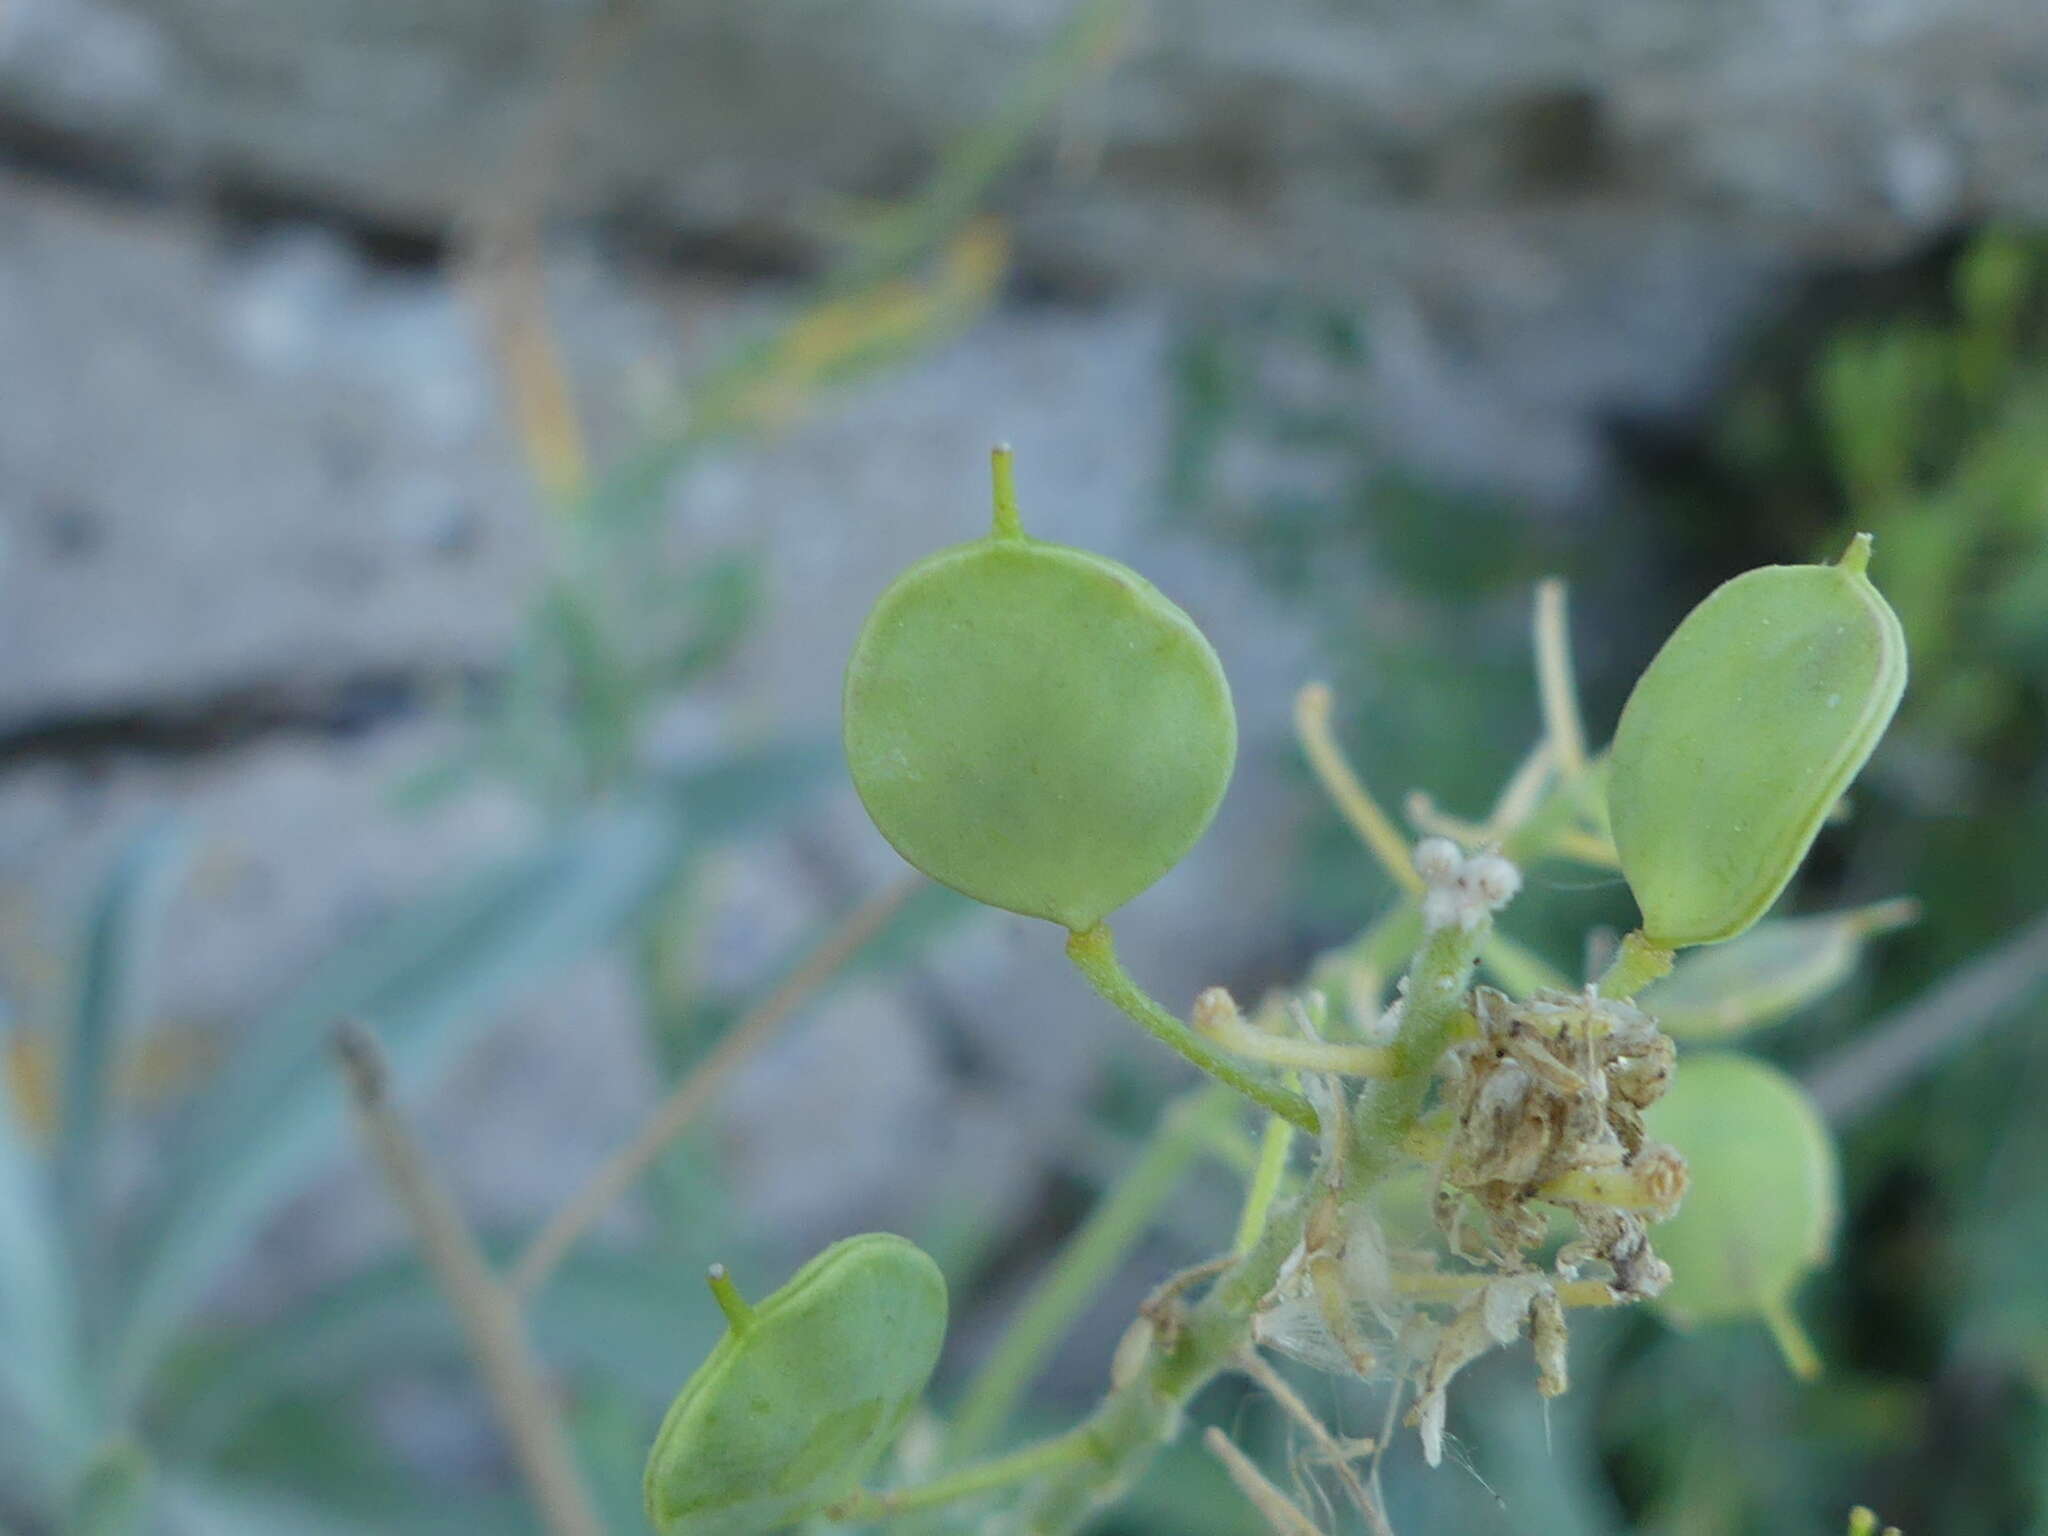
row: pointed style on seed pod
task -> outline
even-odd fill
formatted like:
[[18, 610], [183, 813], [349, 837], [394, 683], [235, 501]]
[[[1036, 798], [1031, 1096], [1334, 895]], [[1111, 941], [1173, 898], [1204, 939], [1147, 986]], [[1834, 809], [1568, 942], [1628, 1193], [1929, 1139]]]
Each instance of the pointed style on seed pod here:
[[1744, 1054], [1717, 1052], [1683, 1056], [1670, 1090], [1644, 1116], [1648, 1134], [1677, 1148], [1690, 1168], [1690, 1185], [1678, 1212], [1655, 1229], [1656, 1250], [1671, 1268], [1671, 1282], [1652, 1304], [1681, 1325], [1753, 1316], [1767, 1323], [1796, 1373], [1811, 1376], [1819, 1365], [1790, 1308], [1801, 1279], [1828, 1260], [1839, 1220], [1838, 1171], [1834, 1145], [1816, 1109], [1800, 1085], [1775, 1068]]
[[1897, 617], [1866, 576], [1870, 538], [1859, 534], [1838, 564], [1765, 567], [1734, 578], [1709, 595], [1674, 632], [1636, 684], [1615, 733], [1608, 797], [1616, 849], [1643, 916], [1647, 942], [1664, 949], [1718, 942], [1742, 933], [1772, 905], [1799, 866], [1822, 823], [1870, 755], [1897, 707], [1907, 676], [1906, 647]]
[[643, 1482], [647, 1515], [661, 1536], [761, 1536], [805, 1520], [852, 1493], [894, 1439], [922, 1396], [943, 1342], [948, 1304], [943, 1276], [927, 1254], [899, 1236], [866, 1233], [837, 1243], [810, 1261], [782, 1289], [750, 1308], [719, 1265], [710, 1282], [731, 1327], [673, 1402], [652, 1446]]
[[1017, 523], [1007, 450], [998, 449], [995, 525], [989, 537], [938, 552], [906, 570], [881, 596], [858, 637], [845, 677], [844, 744], [855, 787], [876, 826], [906, 860], [937, 881], [993, 906], [1085, 930], [1154, 883], [1184, 856], [1212, 819], [1235, 765], [1236, 725], [1228, 684], [1213, 650], [1189, 617], [1135, 572], [1105, 557], [1028, 537]]

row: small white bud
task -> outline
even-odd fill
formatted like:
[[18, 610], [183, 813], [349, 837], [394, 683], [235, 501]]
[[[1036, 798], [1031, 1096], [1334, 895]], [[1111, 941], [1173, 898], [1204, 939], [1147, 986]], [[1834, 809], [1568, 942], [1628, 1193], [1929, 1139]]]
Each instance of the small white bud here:
[[1239, 1007], [1227, 989], [1213, 985], [1196, 996], [1191, 1015], [1191, 1021], [1196, 1032], [1206, 1035], [1225, 1033], [1243, 1027], [1243, 1019]]
[[1495, 852], [1476, 856], [1466, 864], [1460, 880], [1490, 909], [1497, 910], [1506, 905], [1519, 891], [1522, 882], [1519, 870], [1511, 861]]
[[1412, 856], [1415, 869], [1425, 882], [1432, 887], [1445, 886], [1455, 880], [1464, 864], [1463, 852], [1449, 839], [1438, 835], [1424, 839], [1416, 845]]

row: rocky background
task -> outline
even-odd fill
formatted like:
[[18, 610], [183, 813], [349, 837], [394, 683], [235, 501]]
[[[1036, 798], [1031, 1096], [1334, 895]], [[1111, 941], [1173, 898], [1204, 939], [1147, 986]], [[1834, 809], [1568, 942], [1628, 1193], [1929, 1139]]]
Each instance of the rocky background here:
[[[445, 874], [521, 845], [539, 813], [504, 788], [402, 812], [393, 791], [460, 736], [447, 694], [501, 669], [550, 567], [550, 516], [529, 481], [460, 251], [552, 103], [567, 100], [545, 248], [554, 321], [600, 450], [623, 450], [726, 335], [795, 304], [853, 210], [908, 195], [986, 115], [1067, 14], [1056, 0], [650, 0], [606, 12], [573, 0], [0, 0], [0, 932], [10, 1013], [31, 1019], [55, 1005], [84, 896], [127, 835], [166, 809], [190, 819], [201, 841], [161, 958], [160, 1017], [223, 1038], [343, 937]], [[1000, 302], [961, 335], [814, 405], [785, 432], [705, 459], [662, 503], [666, 546], [686, 560], [741, 547], [766, 553], [767, 617], [717, 684], [678, 703], [655, 746], [683, 761], [736, 741], [832, 737], [840, 661], [867, 602], [901, 564], [979, 524], [987, 443], [1011, 439], [1033, 528], [1137, 560], [1214, 635], [1238, 687], [1246, 744], [1239, 784], [1215, 834], [1125, 924], [1132, 965], [1172, 1001], [1215, 979], [1253, 987], [1302, 951], [1286, 902], [1306, 798], [1286, 750], [1291, 691], [1333, 665], [1313, 620], [1253, 578], [1227, 542], [1160, 516], [1181, 346], [1194, 326], [1281, 292], [1360, 316], [1368, 360], [1344, 380], [1296, 380], [1423, 483], [1500, 500], [1565, 547], [1629, 541], [1632, 487], [1615, 445], [1633, 432], [1684, 432], [1761, 328], [1833, 282], [1899, 261], [1992, 216], [2048, 218], [2048, 16], [2037, 0], [1268, 0], [1153, 0], [1049, 107], [1028, 151], [988, 193], [1015, 253]], [[772, 1255], [959, 1199], [1000, 1232], [1031, 1221], [1057, 1181], [1100, 1171], [1089, 1106], [1109, 1073], [1173, 1076], [1066, 978], [1045, 932], [992, 919], [958, 929], [911, 976], [842, 990], [754, 1062], [720, 1110], [736, 1201]], [[433, 1139], [481, 1216], [516, 1227], [569, 1191], [658, 1089], [630, 990], [611, 961], [590, 964], [517, 1010], [432, 1101]], [[714, 984], [743, 995], [798, 933], [894, 872], [848, 795], [835, 789], [786, 829], [729, 854], [708, 950]], [[392, 1240], [394, 1220], [368, 1183], [339, 1174], [282, 1221], [222, 1295], [231, 1308], [297, 1295]], [[1261, 486], [1297, 471], [1256, 459], [1229, 472]], [[1604, 615], [1626, 640], [1640, 620], [1618, 595]]]

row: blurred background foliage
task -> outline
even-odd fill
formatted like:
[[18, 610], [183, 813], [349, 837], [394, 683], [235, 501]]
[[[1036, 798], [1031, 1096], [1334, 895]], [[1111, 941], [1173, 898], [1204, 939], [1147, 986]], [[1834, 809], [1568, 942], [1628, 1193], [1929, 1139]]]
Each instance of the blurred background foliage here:
[[[2004, 1532], [2044, 1529], [2043, 1291], [2037, 1273], [2047, 1162], [2034, 1102], [2048, 1064], [2024, 991], [1951, 1034], [1938, 1007], [1909, 1021], [1885, 1012], [1936, 983], [1983, 975], [1988, 949], [2022, 977], [2048, 963], [2040, 922], [2014, 936], [2015, 915], [2048, 911], [2048, 873], [2030, 854], [2048, 835], [2042, 737], [2048, 680], [2048, 400], [2048, 241], [1995, 228], [1953, 243], [1901, 276], [1821, 294], [1757, 343], [1697, 439], [1629, 442], [1638, 470], [1627, 532], [1592, 549], [1511, 508], [1406, 482], [1369, 432], [1269, 385], [1272, 372], [1362, 368], [1371, 318], [1280, 300], [1214, 317], [1183, 348], [1168, 506], [1240, 548], [1265, 579], [1312, 614], [1353, 726], [1355, 757], [1381, 786], [1426, 785], [1453, 809], [1476, 811], [1534, 729], [1526, 670], [1513, 642], [1533, 577], [1562, 570], [1603, 609], [1626, 587], [1640, 627], [1581, 651], [1589, 719], [1610, 722], [1655, 638], [1712, 585], [1754, 565], [1831, 558], [1858, 529], [1877, 535], [1881, 581], [1907, 628], [1915, 670], [1902, 713], [1847, 816], [1827, 831], [1788, 905], [1806, 909], [1909, 892], [1924, 903], [1919, 922], [1878, 946], [1852, 985], [1768, 1030], [1765, 1051], [1822, 1086], [1854, 1043], [1902, 1022], [1907, 1049], [1835, 1115], [1845, 1139], [1848, 1235], [1838, 1260], [1806, 1299], [1831, 1369], [1812, 1387], [1793, 1382], [1763, 1336], [1718, 1329], [1681, 1337], [1644, 1318], [1575, 1328], [1575, 1388], [1542, 1425], [1517, 1428], [1511, 1388], [1497, 1405], [1466, 1401], [1476, 1487], [1388, 1476], [1397, 1528], [1576, 1531], [1740, 1532], [1830, 1529], [1834, 1511], [1866, 1496], [1907, 1531]], [[1310, 827], [1298, 857], [1302, 932], [1337, 937], [1344, 917], [1388, 894], [1328, 812]], [[1619, 880], [1538, 881], [1516, 910], [1518, 929], [1549, 932], [1551, 961], [1575, 971], [1574, 934], [1630, 921]], [[1308, 459], [1310, 490], [1245, 498], [1219, 469], [1246, 447]]]
[[[1588, 718], [1608, 723], [1657, 638], [1713, 583], [1754, 564], [1832, 556], [1856, 529], [1877, 534], [1878, 577], [1907, 624], [1916, 672], [1900, 722], [1788, 903], [1801, 912], [1912, 893], [1922, 920], [1874, 946], [1853, 980], [1752, 1043], [1836, 1098], [1849, 1216], [1842, 1252], [1801, 1304], [1830, 1368], [1817, 1384], [1795, 1383], [1756, 1329], [1675, 1334], [1649, 1317], [1599, 1317], [1574, 1331], [1574, 1391], [1545, 1409], [1516, 1360], [1489, 1362], [1452, 1408], [1460, 1464], [1427, 1474], [1404, 1443], [1383, 1474], [1397, 1530], [1702, 1536], [1837, 1530], [1859, 1500], [1919, 1536], [2048, 1533], [2048, 1049], [2034, 980], [2048, 974], [2048, 937], [2023, 922], [2048, 907], [2048, 784], [2048, 241], [2000, 226], [1957, 237], [1881, 280], [1828, 283], [1759, 336], [1695, 431], [1650, 437], [1615, 423], [1633, 478], [1597, 523], [1414, 471], [1360, 409], [1377, 317], [1302, 291], [1203, 299], [1178, 313], [1155, 525], [1242, 568], [1308, 629], [1368, 778], [1474, 817], [1538, 729], [1525, 642], [1530, 587], [1553, 572], [1573, 583]], [[1121, 5], [1086, 5], [907, 201], [851, 213], [837, 255], [780, 320], [707, 367], [625, 452], [593, 450], [553, 351], [531, 208], [483, 231], [471, 267], [551, 543], [547, 583], [503, 666], [442, 702], [463, 725], [459, 750], [392, 789], [395, 816], [490, 781], [511, 785], [541, 813], [533, 845], [495, 867], [463, 871], [348, 942], [227, 1043], [150, 1029], [152, 956], [196, 831], [157, 823], [133, 837], [80, 917], [62, 1006], [10, 1015], [0, 1136], [0, 1528], [23, 1532], [444, 1532], [536, 1529], [504, 1477], [461, 1474], [376, 1427], [365, 1395], [397, 1369], [463, 1380], [462, 1340], [422, 1266], [393, 1258], [261, 1321], [222, 1320], [201, 1308], [210, 1283], [347, 1144], [326, 1031], [341, 1016], [370, 1022], [416, 1100], [523, 992], [596, 950], [630, 955], [636, 1006], [664, 1082], [684, 1083], [763, 1003], [707, 985], [698, 965], [722, 851], [808, 812], [840, 774], [831, 740], [734, 740], [685, 771], [647, 745], [660, 711], [719, 677], [747, 636], [775, 623], [757, 551], [677, 563], [662, 540], [661, 497], [723, 448], [772, 436], [827, 395], [938, 349], [1011, 293], [1007, 227], [984, 209], [1055, 103], [1103, 67], [1127, 18]], [[645, 1240], [575, 1249], [530, 1307], [536, 1341], [565, 1378], [572, 1431], [609, 1529], [639, 1530], [638, 1469], [654, 1420], [718, 1327], [694, 1277], [711, 1254], [741, 1269], [775, 1244], [727, 1199], [716, 1142], [692, 1127], [647, 1169]], [[1088, 1210], [1163, 1102], [1156, 1081], [1111, 1071], [1095, 1105], [1100, 1134], [1026, 1220], [1002, 1227], [942, 1206], [912, 1235], [939, 1255], [966, 1310], [1001, 1305]], [[1293, 846], [1272, 978], [1354, 934], [1391, 896], [1330, 812], [1312, 811]], [[785, 981], [826, 948], [831, 980], [914, 967], [966, 914], [944, 893], [918, 890], [831, 951], [844, 922], [804, 936], [769, 969]], [[1186, 1536], [1250, 1525], [1190, 1436], [1104, 1530]], [[1629, 922], [1618, 879], [1549, 875], [1523, 897], [1516, 926], [1563, 972], [1582, 971], [1581, 934]], [[1202, 1405], [1284, 1476], [1302, 1448], [1257, 1394], [1222, 1387]], [[148, 1202], [117, 1198], [112, 1143], [135, 1123], [157, 1140]], [[1298, 1385], [1341, 1430], [1376, 1433], [1382, 1403], [1311, 1380]], [[1192, 1190], [1158, 1246], [1198, 1251], [1208, 1210]], [[529, 1233], [486, 1232], [487, 1247], [510, 1261]]]

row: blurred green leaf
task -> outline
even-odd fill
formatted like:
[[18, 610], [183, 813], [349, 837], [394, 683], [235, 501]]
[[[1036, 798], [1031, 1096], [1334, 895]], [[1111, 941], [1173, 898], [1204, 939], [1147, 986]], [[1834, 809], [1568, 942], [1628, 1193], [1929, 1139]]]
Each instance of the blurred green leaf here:
[[568, 1404], [569, 1430], [604, 1525], [611, 1532], [635, 1532], [645, 1525], [643, 1480], [648, 1450], [661, 1422], [662, 1410], [640, 1396], [619, 1390], [614, 1384], [583, 1383]]
[[616, 784], [633, 765], [639, 719], [638, 697], [611, 619], [584, 589], [559, 582], [540, 606], [539, 624], [567, 671], [563, 710], [551, 712], [551, 728], [559, 733], [566, 724], [579, 746], [586, 791], [600, 791]]
[[[150, 1415], [164, 1444], [189, 1461], [208, 1459], [276, 1403], [295, 1394], [339, 1394], [392, 1368], [464, 1367], [467, 1349], [444, 1298], [421, 1266], [408, 1258], [376, 1266], [273, 1322], [218, 1337], [171, 1369]], [[703, 1263], [685, 1270], [656, 1256], [621, 1259], [588, 1255], [569, 1260], [531, 1304], [530, 1323], [536, 1341], [549, 1361], [593, 1372], [657, 1405], [664, 1404], [723, 1326], [705, 1287], [696, 1281]], [[731, 1248], [715, 1229], [691, 1233], [699, 1254], [730, 1256]]]
[[792, 743], [732, 754], [706, 766], [655, 773], [647, 779], [652, 796], [679, 816], [684, 831], [694, 845], [707, 845], [740, 835], [775, 820], [795, 809], [839, 771], [840, 759], [837, 747], [821, 743]]
[[[315, 1519], [323, 1533], [346, 1521], [348, 1528], [390, 1536], [444, 1536], [488, 1531], [492, 1536], [541, 1535], [541, 1527], [523, 1493], [510, 1478], [494, 1479], [480, 1488], [430, 1448], [406, 1443], [373, 1420], [370, 1394], [313, 1389], [272, 1401], [206, 1469], [210, 1490], [233, 1499], [229, 1520], [244, 1509], [256, 1517], [275, 1511], [281, 1533], [297, 1532], [292, 1520]], [[470, 1393], [470, 1365], [466, 1359], [443, 1370], [436, 1361], [408, 1373], [410, 1380], [464, 1397]], [[451, 1417], [463, 1411], [458, 1403], [450, 1405]]]
[[1641, 1004], [1673, 1038], [1692, 1041], [1727, 1040], [1790, 1015], [1827, 995], [1853, 974], [1871, 937], [1915, 919], [1917, 903], [1895, 900], [1849, 911], [1798, 918], [1765, 920], [1733, 941], [1687, 952], [1669, 976], [1643, 991]]
[[108, 1443], [95, 1454], [78, 1480], [65, 1526], [66, 1536], [136, 1536], [144, 1530], [152, 1502], [153, 1467], [147, 1453], [132, 1441], [124, 1439]]
[[100, 1172], [108, 1106], [121, 1053], [142, 1024], [163, 914], [185, 862], [189, 840], [179, 825], [162, 820], [144, 828], [129, 840], [96, 892], [87, 915], [75, 976], [76, 996], [62, 1055], [59, 1122], [54, 1161], [55, 1183], [80, 1284], [90, 1285], [101, 1273], [99, 1224], [102, 1202]]
[[[953, 334], [979, 315], [995, 297], [1004, 260], [999, 240], [978, 236], [971, 218], [999, 176], [1027, 152], [1049, 115], [1076, 86], [1105, 70], [1122, 49], [1135, 8], [1131, 0], [1081, 0], [1067, 11], [1057, 31], [997, 97], [986, 116], [950, 145], [914, 197], [866, 221], [845, 257], [821, 280], [816, 298], [766, 335], [743, 343], [699, 378], [673, 419], [658, 425], [639, 448], [592, 487], [578, 515], [594, 527], [629, 527], [646, 522], [662, 504], [661, 490], [698, 450], [712, 442], [775, 427], [826, 386], [850, 379]], [[939, 274], [920, 290], [908, 276], [934, 254]]]
[[985, 914], [988, 908], [943, 886], [929, 882], [920, 885], [867, 943], [852, 954], [834, 981], [843, 981], [858, 977], [890, 974], [917, 960], [959, 922]]
[[[173, 1519], [180, 1536], [472, 1536], [485, 1530], [496, 1536], [524, 1536], [535, 1528], [522, 1508], [508, 1500], [485, 1501], [438, 1490], [432, 1498], [395, 1491], [383, 1500], [374, 1496], [389, 1485], [389, 1479], [357, 1483], [358, 1490], [377, 1506], [372, 1514], [357, 1515], [326, 1508], [296, 1494], [253, 1483], [192, 1471], [166, 1472], [161, 1480], [163, 1506]], [[311, 1457], [333, 1456], [333, 1441], [309, 1443]]]
[[650, 570], [646, 580], [655, 588], [640, 605], [654, 634], [655, 651], [641, 663], [646, 687], [685, 689], [728, 659], [760, 614], [765, 594], [765, 573], [761, 556], [748, 550], [701, 560], [680, 578]]
[[387, 1043], [398, 1082], [410, 1091], [433, 1078], [509, 1000], [615, 936], [670, 877], [685, 848], [675, 809], [640, 803], [585, 813], [535, 851], [403, 910], [330, 958], [298, 992], [258, 1022], [194, 1110], [191, 1142], [179, 1154], [167, 1196], [134, 1273], [131, 1305], [116, 1362], [118, 1396], [129, 1401], [212, 1276], [248, 1240], [256, 1224], [334, 1148], [344, 1120], [323, 1050], [333, 1022], [353, 1015], [373, 1022]]
[[300, 990], [258, 1023], [196, 1108], [158, 1219], [141, 1253], [117, 1362], [119, 1399], [129, 1401], [212, 1276], [274, 1206], [332, 1151], [344, 1120], [324, 1056], [328, 1029], [341, 1017], [362, 1017], [380, 1029], [401, 1087], [412, 1092], [439, 1074], [509, 1000], [616, 937], [665, 889], [688, 850], [744, 834], [801, 801], [831, 761], [821, 748], [771, 747], [662, 779], [646, 796], [580, 814], [539, 849], [401, 911], [331, 957]]
[[11, 1416], [23, 1421], [22, 1439], [34, 1439], [23, 1451], [24, 1470], [44, 1481], [47, 1496], [58, 1464], [80, 1453], [84, 1434], [82, 1395], [73, 1353], [75, 1328], [70, 1289], [44, 1168], [21, 1132], [12, 1096], [0, 1087], [0, 1424]]

